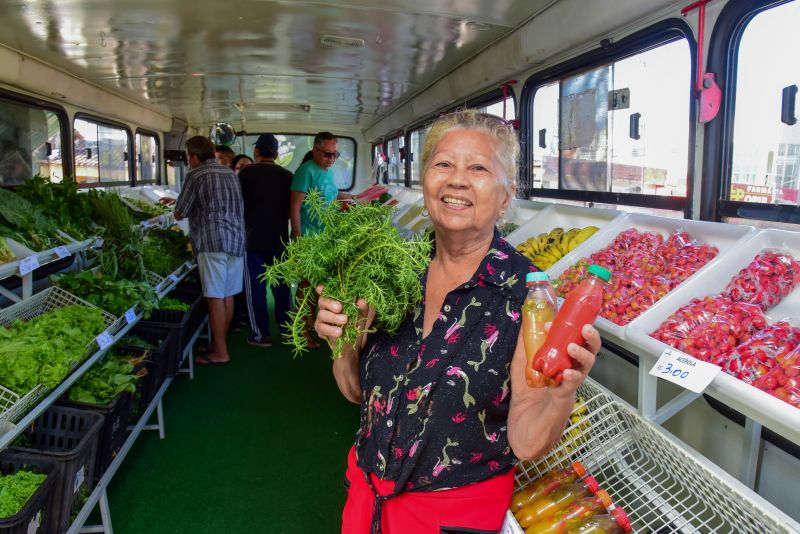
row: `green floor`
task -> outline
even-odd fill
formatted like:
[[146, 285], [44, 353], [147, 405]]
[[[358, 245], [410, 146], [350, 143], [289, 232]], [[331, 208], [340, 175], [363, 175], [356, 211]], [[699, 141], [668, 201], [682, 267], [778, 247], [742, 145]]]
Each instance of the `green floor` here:
[[229, 336], [232, 363], [225, 366], [197, 366], [194, 381], [182, 374], [175, 379], [164, 400], [166, 439], [160, 440], [156, 431], [144, 431], [110, 485], [109, 499], [115, 534], [154, 533], [279, 533], [338, 532], [345, 494], [342, 482], [347, 451], [352, 443], [358, 420], [358, 407], [343, 400], [332, 377], [328, 348], [319, 349], [294, 360], [288, 347], [278, 344], [266, 349], [246, 345], [247, 329]]

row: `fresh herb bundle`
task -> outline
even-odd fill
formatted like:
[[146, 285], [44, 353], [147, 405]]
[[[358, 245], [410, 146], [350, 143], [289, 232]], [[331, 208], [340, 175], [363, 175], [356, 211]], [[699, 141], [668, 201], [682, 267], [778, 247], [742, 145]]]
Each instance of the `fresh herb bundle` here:
[[162, 298], [159, 303], [158, 308], [162, 310], [187, 311], [191, 308], [189, 304], [167, 296]]
[[9, 262], [15, 260], [15, 255], [8, 245], [4, 237], [0, 236], [0, 264]]
[[0, 518], [9, 518], [14, 516], [20, 512], [25, 506], [28, 501], [48, 476], [21, 469], [14, 473], [7, 475], [0, 475]]
[[149, 316], [152, 310], [158, 308], [158, 299], [154, 288], [145, 282], [139, 282], [123, 279], [115, 280], [103, 274], [90, 271], [82, 271], [75, 273], [66, 273], [50, 277], [55, 285], [115, 315], [122, 315], [129, 309], [135, 306], [141, 307], [145, 317]]
[[340, 301], [348, 318], [343, 334], [332, 347], [334, 360], [341, 356], [345, 344], [354, 344], [362, 332], [358, 324], [359, 314], [355, 300], [362, 298], [376, 309], [375, 326], [390, 333], [397, 331], [408, 312], [422, 299], [420, 277], [428, 263], [432, 245], [430, 240], [422, 237], [404, 241], [392, 223], [393, 208], [368, 204], [355, 204], [347, 211], [340, 211], [337, 203], [326, 204], [320, 193], [312, 189], [304, 199], [312, 215], [325, 226], [320, 234], [304, 236], [289, 243], [281, 261], [270, 266], [260, 278], [272, 284], [309, 282], [311, 287], [306, 290], [295, 311], [290, 314], [288, 341], [294, 346], [295, 355], [307, 349], [305, 333], [306, 318], [312, 314], [312, 299], [317, 285], [324, 285], [324, 296]]
[[176, 270], [179, 266], [192, 257], [189, 248], [189, 238], [175, 226], [176, 230], [168, 229], [153, 229], [148, 232], [143, 245], [143, 259], [146, 269], [165, 277]]
[[73, 179], [65, 179], [60, 182], [51, 182], [50, 178], [37, 174], [18, 187], [15, 192], [38, 207], [64, 231], [71, 236], [78, 239], [84, 239], [93, 234], [92, 223], [93, 215], [88, 196], [84, 194], [79, 194], [77, 184]]
[[147, 219], [171, 212], [171, 210], [163, 204], [143, 201], [135, 198], [125, 197], [125, 202], [131, 209], [144, 215]]
[[0, 384], [23, 396], [40, 384], [50, 389], [56, 386], [70, 373], [73, 366], [87, 357], [87, 345], [106, 328], [102, 311], [97, 308], [80, 305], [70, 305], [53, 309], [27, 321], [16, 320], [6, 328], [0, 328]]
[[0, 224], [4, 220], [6, 224], [2, 224], [0, 231], [3, 235], [11, 237], [35, 251], [42, 251], [63, 244], [67, 244], [68, 240], [59, 234], [56, 225], [37, 207], [19, 195], [9, 190], [0, 188]]
[[143, 360], [142, 356], [135, 359], [112, 353], [103, 361], [94, 366], [78, 380], [68, 392], [68, 398], [72, 401], [100, 405], [108, 405], [120, 394], [126, 392], [134, 393], [136, 389], [136, 382], [138, 377], [134, 372], [135, 365]]
[[146, 276], [143, 255], [143, 240], [140, 230], [131, 216], [130, 212], [117, 194], [93, 190], [87, 193], [96, 217], [103, 227], [104, 246], [99, 254], [99, 261], [104, 273], [114, 279], [127, 279], [137, 281], [146, 281]]

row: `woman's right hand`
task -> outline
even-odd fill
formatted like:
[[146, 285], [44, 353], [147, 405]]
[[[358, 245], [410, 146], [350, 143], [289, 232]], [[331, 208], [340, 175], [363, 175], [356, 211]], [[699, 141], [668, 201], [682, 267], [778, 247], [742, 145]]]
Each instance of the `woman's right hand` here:
[[[316, 317], [314, 327], [316, 332], [322, 339], [326, 339], [330, 343], [334, 343], [338, 338], [342, 336], [343, 328], [347, 323], [348, 319], [347, 315], [342, 312], [343, 308], [342, 303], [336, 300], [322, 296], [323, 286], [321, 285], [316, 288], [319, 298], [318, 302], [319, 310]], [[359, 326], [359, 330], [364, 331], [368, 330], [373, 322], [375, 313], [373, 308], [363, 299], [358, 299], [356, 303], [360, 313]], [[359, 342], [357, 349], [359, 349], [363, 346], [366, 336], [362, 336]]]

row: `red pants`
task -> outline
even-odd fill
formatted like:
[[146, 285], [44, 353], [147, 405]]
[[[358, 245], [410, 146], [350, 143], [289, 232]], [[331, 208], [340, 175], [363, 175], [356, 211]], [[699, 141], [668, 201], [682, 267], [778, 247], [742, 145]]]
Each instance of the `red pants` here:
[[[514, 476], [513, 470], [479, 483], [448, 490], [429, 492], [414, 492], [402, 493], [397, 497], [386, 500], [383, 504], [381, 527], [382, 534], [457, 534], [462, 531], [495, 533], [500, 530], [513, 493]], [[343, 514], [342, 534], [369, 534], [374, 502], [373, 492], [365, 480], [363, 472], [356, 464], [355, 449], [349, 451], [346, 477], [350, 484]], [[380, 479], [370, 473], [373, 484], [380, 495], [391, 494], [394, 489], [394, 482]]]

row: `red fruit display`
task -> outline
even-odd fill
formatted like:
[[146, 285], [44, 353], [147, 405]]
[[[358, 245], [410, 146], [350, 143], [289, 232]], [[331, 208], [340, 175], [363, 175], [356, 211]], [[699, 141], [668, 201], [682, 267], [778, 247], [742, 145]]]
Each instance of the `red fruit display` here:
[[650, 336], [699, 359], [722, 366], [727, 362], [729, 356], [738, 345], [749, 339], [756, 333], [766, 327], [766, 319], [758, 306], [746, 303], [736, 302], [724, 295], [719, 295], [694, 299], [667, 318]]
[[676, 232], [665, 239], [661, 234], [654, 232], [640, 232], [634, 228], [619, 233], [609, 246], [576, 263], [560, 275], [557, 287], [560, 296], [565, 296], [581, 282], [586, 274], [586, 268], [593, 263], [612, 271], [612, 277], [604, 294], [604, 300], [600, 315], [620, 326], [628, 324], [718, 254], [718, 249], [710, 245], [693, 241], [686, 232]]
[[800, 264], [788, 253], [772, 250], [765, 250], [757, 255], [751, 263], [737, 274], [729, 283], [724, 291], [734, 300], [759, 305], [764, 312], [776, 305], [793, 290], [800, 280]]
[[780, 386], [785, 385], [786, 379], [800, 376], [800, 365], [797, 360], [800, 355], [797, 350], [800, 340], [800, 327], [794, 326], [789, 321], [781, 320], [757, 333], [746, 342], [740, 345], [732, 355], [729, 361], [723, 368], [728, 373], [750, 384], [770, 393]]

